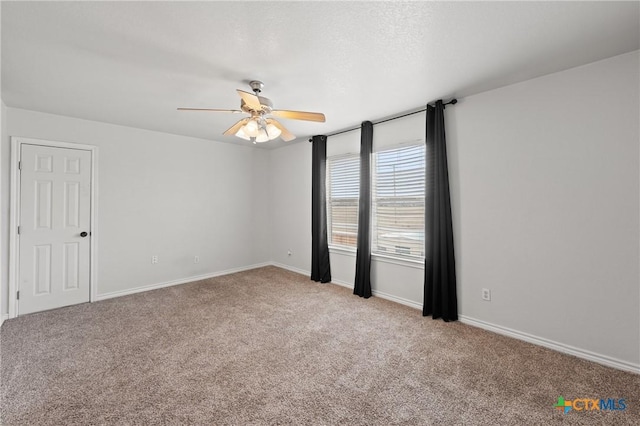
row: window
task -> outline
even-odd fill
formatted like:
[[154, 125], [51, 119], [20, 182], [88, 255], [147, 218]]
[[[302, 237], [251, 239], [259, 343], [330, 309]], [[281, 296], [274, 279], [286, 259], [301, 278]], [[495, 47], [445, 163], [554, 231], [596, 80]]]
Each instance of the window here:
[[395, 148], [373, 153], [372, 176], [372, 253], [382, 254], [410, 259], [423, 259], [424, 253], [425, 164], [425, 148], [424, 144]]
[[[372, 154], [372, 253], [412, 260], [422, 260], [424, 256], [425, 160], [425, 146], [422, 144], [396, 147], [379, 151]], [[359, 154], [343, 154], [327, 158], [327, 184], [329, 245], [356, 248], [358, 227], [359, 177]]]
[[356, 247], [357, 241], [358, 208], [359, 192], [359, 154], [347, 154], [327, 158], [327, 174], [328, 214], [329, 244], [337, 246]]

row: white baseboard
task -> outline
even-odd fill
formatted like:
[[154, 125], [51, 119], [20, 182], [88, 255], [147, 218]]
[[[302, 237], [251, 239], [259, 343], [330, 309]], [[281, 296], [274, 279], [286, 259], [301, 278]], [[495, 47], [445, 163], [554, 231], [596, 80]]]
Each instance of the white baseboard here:
[[[569, 354], [579, 358], [595, 362], [606, 366], [633, 373], [640, 374], [640, 364], [636, 364], [614, 358], [547, 339], [505, 327], [468, 317], [463, 315], [459, 315], [459, 322], [480, 328], [503, 335], [530, 343], [545, 347], [559, 352]], [[372, 295], [417, 309], [422, 311], [422, 304], [382, 292], [373, 290]], [[331, 283], [348, 288], [353, 289], [353, 283], [349, 283], [344, 281], [334, 279]]]
[[[372, 296], [377, 297], [410, 307], [415, 309], [422, 310], [422, 304], [420, 304], [410, 300], [383, 292], [375, 290], [372, 290]], [[353, 289], [353, 283], [349, 283], [344, 281], [333, 279], [331, 282], [334, 284], [342, 286], [348, 288]]]
[[284, 269], [304, 275], [306, 275], [310, 276], [310, 272], [294, 267], [276, 262], [269, 262], [270, 265]]
[[372, 290], [372, 296], [378, 297], [394, 302], [416, 309], [422, 311], [422, 304], [400, 297], [392, 295], [376, 290]]
[[520, 340], [561, 352], [617, 369], [634, 373], [640, 374], [640, 364], [632, 363], [582, 349], [540, 337], [516, 330], [472, 318], [463, 315], [459, 315], [459, 321], [466, 324]]
[[99, 301], [138, 293], [187, 283], [206, 279], [241, 272], [262, 267], [271, 265], [271, 262], [265, 262], [263, 263], [257, 264], [210, 273], [186, 278], [159, 283], [118, 291], [111, 292], [97, 295], [95, 301]]
[[347, 288], [353, 289], [353, 283], [348, 283], [348, 282], [336, 279], [332, 279], [331, 283], [334, 284]]

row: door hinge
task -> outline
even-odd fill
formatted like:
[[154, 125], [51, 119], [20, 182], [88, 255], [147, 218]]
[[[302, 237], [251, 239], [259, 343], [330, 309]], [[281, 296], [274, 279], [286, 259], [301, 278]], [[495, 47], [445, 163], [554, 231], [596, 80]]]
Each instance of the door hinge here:
[[17, 234], [20, 235], [20, 226], [18, 226], [17, 229]]
[[19, 301], [20, 291], [17, 291], [16, 297], [17, 301], [18, 299]]
[[21, 161], [19, 161], [18, 164], [18, 169], [21, 170]]

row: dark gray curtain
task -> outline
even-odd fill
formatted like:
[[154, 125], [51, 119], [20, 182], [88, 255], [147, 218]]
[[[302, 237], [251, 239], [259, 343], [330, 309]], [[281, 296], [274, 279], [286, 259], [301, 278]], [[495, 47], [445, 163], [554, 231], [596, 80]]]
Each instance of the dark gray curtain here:
[[445, 322], [458, 320], [457, 307], [455, 261], [454, 253], [452, 223], [444, 121], [444, 106], [442, 100], [438, 100], [435, 107], [427, 105], [426, 118], [426, 157], [425, 232], [425, 267], [423, 316], [431, 315], [433, 319], [442, 318]]
[[327, 137], [323, 135], [318, 135], [312, 137], [312, 247], [311, 280], [325, 283], [331, 281], [331, 275], [327, 233], [326, 200], [326, 145]]
[[356, 268], [354, 288], [354, 294], [368, 299], [371, 295], [370, 272], [371, 250], [370, 228], [371, 202], [371, 161], [373, 130], [373, 124], [369, 121], [364, 121], [361, 126], [360, 170], [358, 222], [357, 248], [356, 261]]

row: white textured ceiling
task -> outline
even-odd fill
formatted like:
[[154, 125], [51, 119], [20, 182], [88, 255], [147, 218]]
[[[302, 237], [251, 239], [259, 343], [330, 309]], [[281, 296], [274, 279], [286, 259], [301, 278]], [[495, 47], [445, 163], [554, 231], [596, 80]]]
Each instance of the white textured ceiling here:
[[[324, 134], [421, 107], [428, 101], [465, 96], [635, 50], [640, 49], [639, 2], [184, 2], [2, 2], [2, 98], [8, 106], [240, 144], [247, 142], [220, 134], [238, 119], [239, 115], [176, 111], [176, 107], [239, 108], [236, 88], [250, 91], [247, 81], [260, 78], [265, 84], [263, 95], [273, 99], [276, 108], [325, 112], [326, 124], [281, 120], [301, 141], [313, 134]], [[271, 148], [285, 144], [279, 140], [261, 145]]]

